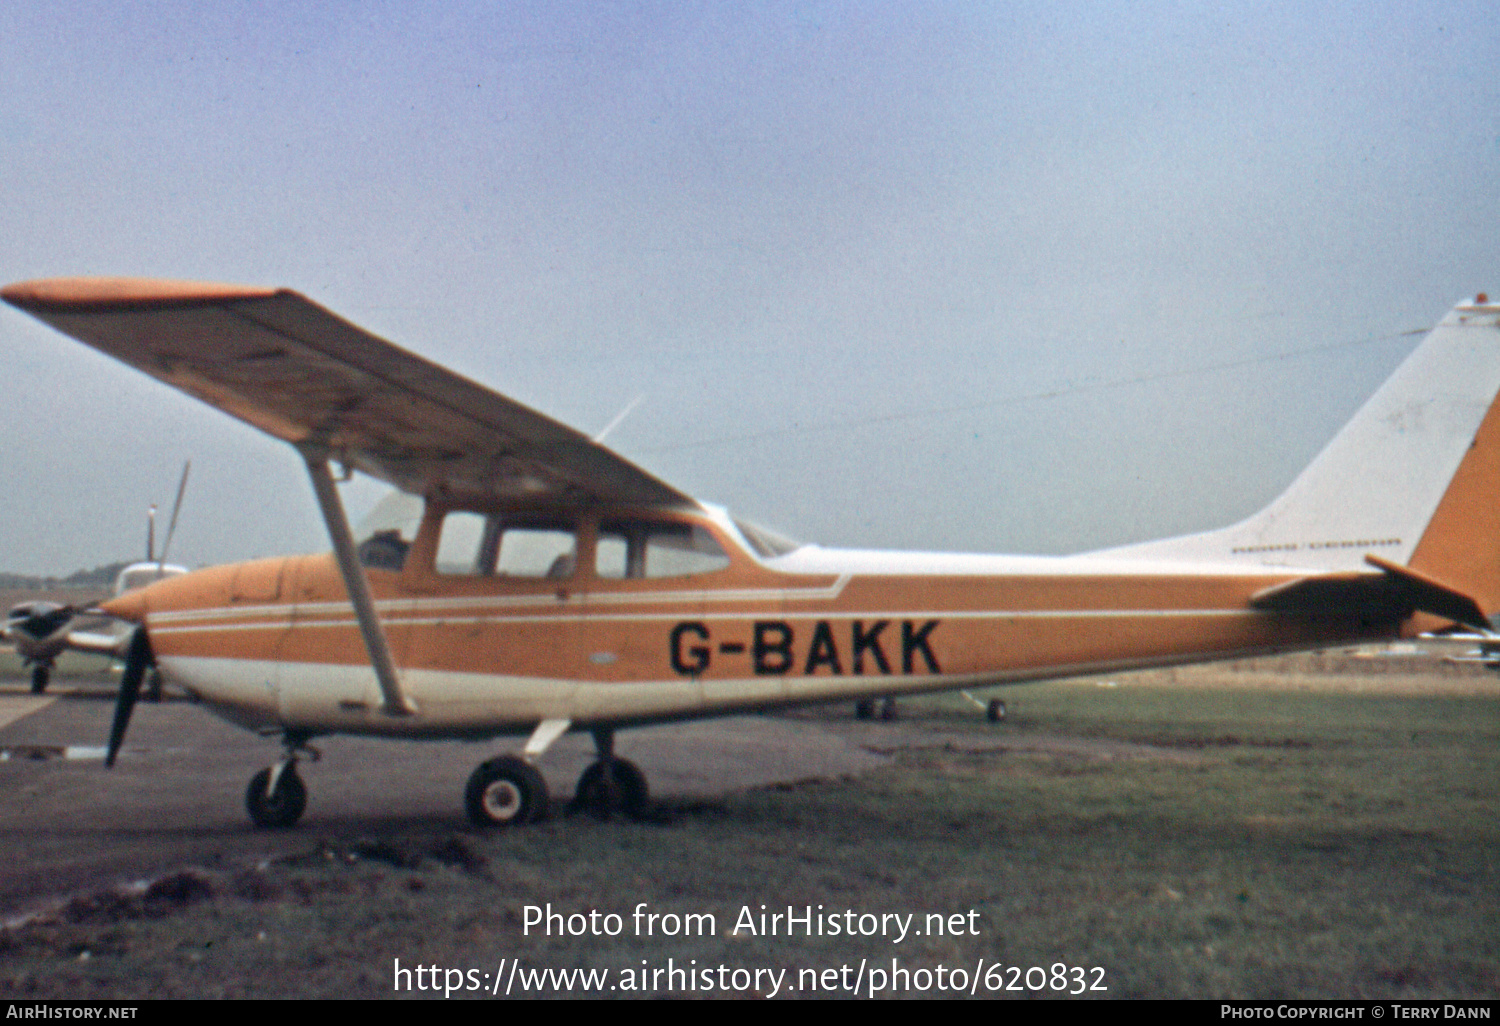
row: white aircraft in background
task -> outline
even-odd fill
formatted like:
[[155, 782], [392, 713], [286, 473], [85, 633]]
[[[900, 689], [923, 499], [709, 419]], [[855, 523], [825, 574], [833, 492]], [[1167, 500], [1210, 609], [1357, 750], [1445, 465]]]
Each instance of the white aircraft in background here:
[[[45, 692], [57, 659], [64, 651], [78, 651], [109, 656], [123, 661], [128, 650], [131, 630], [128, 626], [91, 606], [83, 607], [46, 600], [33, 600], [17, 604], [9, 610], [2, 635], [13, 644], [25, 667], [30, 667], [31, 693], [38, 694]], [[165, 562], [180, 510], [190, 468], [190, 461], [185, 463], [167, 535], [160, 554], [156, 554], [154, 541], [155, 505], [148, 514], [147, 560], [125, 566], [116, 576], [111, 597], [115, 598], [163, 579], [188, 573], [187, 568]], [[159, 698], [159, 677], [148, 684], [148, 691]]]

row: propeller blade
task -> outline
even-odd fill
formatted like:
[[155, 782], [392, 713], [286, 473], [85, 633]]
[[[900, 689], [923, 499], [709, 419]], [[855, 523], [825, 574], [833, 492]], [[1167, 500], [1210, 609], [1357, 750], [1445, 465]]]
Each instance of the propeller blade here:
[[191, 460], [186, 460], [184, 466], [166, 536], [164, 540], [161, 553], [158, 559], [157, 579], [161, 578], [167, 555], [174, 533], [184, 496], [191, 464]]
[[132, 634], [130, 645], [127, 654], [104, 764], [107, 768], [112, 767], [121, 748], [131, 714], [138, 698], [144, 677], [155, 661], [145, 628], [137, 627]]

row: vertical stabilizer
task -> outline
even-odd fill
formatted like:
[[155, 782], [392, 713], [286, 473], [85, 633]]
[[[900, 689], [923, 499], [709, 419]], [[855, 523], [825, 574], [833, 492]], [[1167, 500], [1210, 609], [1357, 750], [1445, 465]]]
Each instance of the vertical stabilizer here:
[[1500, 414], [1494, 411], [1500, 388], [1500, 307], [1483, 294], [1452, 309], [1282, 495], [1259, 513], [1231, 527], [1199, 534], [1123, 547], [1096, 554], [1116, 558], [1223, 563], [1333, 570], [1363, 570], [1367, 554], [1414, 568], [1474, 595], [1489, 612], [1500, 606]]

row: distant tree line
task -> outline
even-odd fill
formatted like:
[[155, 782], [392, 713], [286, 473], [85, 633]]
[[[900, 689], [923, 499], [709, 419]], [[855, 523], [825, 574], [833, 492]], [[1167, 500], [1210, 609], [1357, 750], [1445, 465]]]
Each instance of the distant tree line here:
[[0, 572], [0, 588], [9, 590], [71, 588], [107, 588], [112, 586], [120, 571], [128, 564], [124, 562], [117, 562], [85, 570], [78, 570], [65, 577], [42, 577]]

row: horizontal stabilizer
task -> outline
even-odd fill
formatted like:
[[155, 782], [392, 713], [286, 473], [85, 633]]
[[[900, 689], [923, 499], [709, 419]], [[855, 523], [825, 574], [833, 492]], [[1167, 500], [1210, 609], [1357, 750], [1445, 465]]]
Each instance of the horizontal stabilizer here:
[[1488, 629], [1489, 623], [1477, 602], [1471, 597], [1429, 577], [1372, 555], [1366, 555], [1365, 561], [1380, 570], [1381, 574], [1341, 572], [1304, 577], [1266, 589], [1253, 596], [1250, 603], [1259, 609], [1305, 615], [1358, 616], [1377, 622], [1399, 622], [1416, 612], [1424, 612], [1482, 630]]

